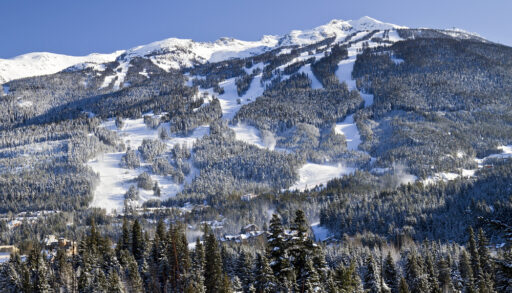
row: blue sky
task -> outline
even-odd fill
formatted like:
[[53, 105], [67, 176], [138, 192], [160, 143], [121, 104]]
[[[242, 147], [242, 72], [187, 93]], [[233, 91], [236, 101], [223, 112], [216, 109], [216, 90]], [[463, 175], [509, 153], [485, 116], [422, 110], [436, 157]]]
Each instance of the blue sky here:
[[339, 0], [256, 0], [252, 1], [244, 0], [146, 0], [142, 1], [126, 0], [0, 0], [0, 58], [9, 58], [29, 52], [44, 51], [73, 55], [85, 55], [92, 52], [106, 53], [139, 45], [171, 37], [188, 38], [200, 41], [210, 41], [226, 36], [247, 40], [258, 40], [264, 34], [284, 34], [293, 29], [309, 29], [326, 23], [332, 19], [357, 19], [366, 15], [383, 21], [412, 27], [452, 28], [458, 27], [471, 32], [475, 32], [488, 39], [512, 46], [512, 18], [509, 13], [512, 9], [512, 0], [475, 1], [443, 0], [417, 1], [385, 0], [375, 1], [353, 0], [349, 1]]

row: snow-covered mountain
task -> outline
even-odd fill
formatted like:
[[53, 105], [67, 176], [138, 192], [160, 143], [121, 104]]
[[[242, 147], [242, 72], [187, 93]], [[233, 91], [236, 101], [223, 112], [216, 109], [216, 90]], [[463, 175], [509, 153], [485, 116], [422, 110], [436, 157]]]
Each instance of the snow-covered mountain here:
[[98, 64], [115, 61], [114, 60], [125, 51], [118, 51], [108, 54], [99, 54], [95, 53], [85, 56], [72, 56], [43, 52], [38, 52], [30, 53], [18, 56], [11, 59], [0, 59], [0, 83], [4, 83], [11, 80], [34, 76], [52, 74], [74, 65], [81, 63], [94, 63]]
[[222, 38], [213, 42], [196, 42], [192, 40], [171, 38], [136, 47], [126, 50], [121, 50], [108, 54], [92, 54], [85, 56], [72, 56], [43, 52], [28, 53], [9, 59], [0, 59], [0, 83], [5, 83], [11, 80], [34, 76], [53, 74], [69, 67], [81, 64], [99, 64], [114, 61], [119, 58], [126, 61], [134, 57], [146, 57], [151, 59], [155, 64], [164, 69], [187, 67], [199, 63], [216, 62], [236, 57], [246, 57], [259, 54], [263, 52], [283, 46], [304, 45], [313, 43], [329, 37], [335, 37], [340, 40], [357, 31], [382, 30], [405, 28], [397, 25], [382, 22], [366, 16], [356, 20], [333, 20], [326, 24], [310, 30], [294, 30], [287, 34], [282, 36], [265, 35], [258, 41], [244, 41], [231, 38]]

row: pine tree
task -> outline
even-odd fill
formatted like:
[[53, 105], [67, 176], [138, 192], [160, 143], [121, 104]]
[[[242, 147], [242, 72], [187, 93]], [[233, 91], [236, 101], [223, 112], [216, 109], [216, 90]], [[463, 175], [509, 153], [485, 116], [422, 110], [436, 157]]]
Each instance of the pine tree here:
[[451, 278], [451, 269], [448, 263], [445, 259], [441, 259], [438, 263], [439, 278], [439, 284], [438, 288], [440, 288], [442, 293], [443, 292], [454, 292], [454, 289], [453, 284]]
[[373, 293], [380, 293], [381, 291], [380, 281], [379, 274], [377, 270], [377, 267], [373, 258], [371, 254], [367, 257], [366, 262], [366, 270], [364, 276], [364, 287], [368, 292]]
[[237, 260], [236, 269], [236, 273], [242, 285], [242, 287], [244, 291], [248, 291], [249, 286], [254, 282], [253, 278], [252, 269], [253, 265], [251, 260], [249, 256], [247, 255], [245, 251], [242, 250]]
[[133, 224], [132, 227], [132, 242], [131, 240], [132, 248], [132, 252], [134, 256], [134, 257], [139, 265], [142, 263], [144, 254], [144, 241], [141, 227], [138, 220], [136, 219]]
[[241, 279], [237, 276], [234, 276], [232, 280], [232, 284], [233, 290], [235, 293], [243, 293], [244, 291], [242, 283], [240, 280]]
[[413, 252], [409, 254], [406, 262], [405, 271], [405, 278], [408, 284], [409, 288], [411, 292], [417, 292], [419, 293], [428, 292], [428, 282], [423, 272], [423, 263], [422, 259]]
[[139, 274], [138, 265], [133, 255], [129, 253], [128, 254], [126, 250], [122, 257], [125, 264], [126, 270], [127, 292], [143, 292], [143, 281]]
[[478, 282], [482, 277], [482, 273], [481, 268], [480, 259], [476, 242], [474, 234], [472, 227], [469, 227], [469, 249], [471, 264], [472, 269], [473, 273], [473, 278]]
[[436, 268], [434, 264], [433, 256], [429, 253], [428, 252], [425, 262], [427, 276], [430, 292], [435, 293], [439, 293], [441, 292], [440, 285], [438, 279], [438, 275], [436, 271]]
[[395, 264], [390, 252], [388, 252], [388, 253], [383, 266], [383, 277], [385, 282], [389, 287], [393, 293], [397, 293], [398, 291], [399, 286], [398, 281], [398, 274], [396, 269]]
[[300, 292], [306, 292], [310, 293], [317, 292], [323, 292], [318, 274], [314, 267], [311, 259], [306, 259], [306, 263], [304, 268], [300, 270], [300, 274], [297, 279], [297, 283]]
[[108, 287], [107, 293], [123, 293], [124, 291], [121, 281], [117, 272], [118, 271], [112, 270], [111, 270], [109, 274], [108, 285], [107, 289]]
[[201, 241], [197, 238], [195, 247], [194, 251], [192, 255], [192, 261], [191, 270], [192, 274], [190, 279], [191, 279], [188, 285], [188, 291], [191, 292], [203, 293], [207, 291], [204, 285], [204, 250]]
[[277, 214], [273, 214], [270, 222], [269, 229], [270, 235], [267, 244], [267, 255], [273, 272], [279, 282], [280, 290], [284, 292], [287, 283], [291, 283], [293, 281], [293, 270], [289, 261], [288, 248], [287, 243], [285, 240], [284, 229], [280, 218]]
[[292, 229], [297, 232], [297, 237], [300, 238], [307, 237], [307, 233], [309, 229], [309, 227], [305, 214], [301, 209], [297, 210], [295, 214], [295, 218], [293, 224]]
[[[268, 260], [265, 255], [258, 253], [257, 255], [255, 267], [255, 282], [256, 292], [260, 293], [275, 292], [276, 290], [275, 286], [276, 284], [276, 280], [270, 267], [268, 263]], [[247, 289], [248, 291], [249, 287], [248, 285]]]
[[50, 286], [48, 281], [48, 269], [45, 261], [45, 257], [42, 253], [38, 253], [36, 264], [35, 268], [35, 273], [34, 292], [41, 293], [48, 293], [53, 292], [53, 290]]
[[496, 261], [496, 281], [495, 288], [497, 292], [501, 292], [512, 293], [512, 248], [509, 248], [503, 255], [503, 256]]
[[350, 266], [346, 267], [341, 264], [335, 270], [333, 278], [337, 286], [341, 292], [355, 292], [358, 287], [360, 286], [360, 282], [359, 278], [354, 261], [352, 261]]
[[489, 252], [488, 247], [488, 241], [482, 229], [480, 227], [478, 237], [478, 251], [480, 264], [482, 271], [483, 278], [482, 282], [482, 286], [480, 286], [480, 292], [492, 292], [493, 290], [494, 269]]
[[132, 248], [131, 246], [130, 233], [130, 229], [129, 224], [125, 216], [124, 218], [123, 216], [122, 233], [120, 240], [119, 250], [130, 250], [130, 252]]
[[474, 277], [470, 261], [470, 259], [469, 255], [466, 250], [462, 250], [460, 254], [459, 261], [459, 272], [460, 272], [463, 283], [463, 291], [469, 293], [473, 293], [475, 292], [474, 287]]
[[218, 244], [214, 234], [207, 229], [205, 238], [206, 242], [205, 247], [205, 285], [207, 293], [213, 293], [220, 292], [224, 286], [224, 279], [222, 269], [222, 261]]

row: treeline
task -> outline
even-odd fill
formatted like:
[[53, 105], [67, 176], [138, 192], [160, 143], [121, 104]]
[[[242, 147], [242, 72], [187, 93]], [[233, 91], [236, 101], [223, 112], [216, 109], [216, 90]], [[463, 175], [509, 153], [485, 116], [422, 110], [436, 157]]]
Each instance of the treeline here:
[[278, 214], [274, 214], [263, 237], [262, 246], [220, 242], [208, 226], [203, 226], [203, 236], [188, 244], [185, 227], [177, 222], [168, 226], [161, 220], [149, 231], [145, 231], [137, 218], [131, 222], [125, 217], [117, 237], [102, 236], [101, 227], [91, 220], [89, 232], [77, 242], [77, 253], [68, 254], [63, 248], [58, 248], [55, 254], [48, 255], [39, 247], [34, 247], [24, 261], [18, 254], [12, 255], [10, 261], [0, 266], [0, 286], [4, 292], [203, 292], [211, 293], [224, 292], [421, 292], [506, 292], [510, 290], [512, 258], [511, 246], [501, 250], [494, 257], [482, 229], [475, 233], [470, 227], [467, 231], [468, 239], [466, 247], [454, 245], [442, 245], [436, 242], [412, 243], [404, 250], [387, 245], [371, 248], [348, 238], [344, 245], [324, 247], [314, 242], [304, 212], [297, 210], [289, 226], [284, 226]]
[[[497, 164], [491, 169], [480, 171], [476, 179], [464, 180], [457, 180], [427, 185], [420, 183], [404, 185], [395, 190], [387, 188], [383, 185], [373, 183], [364, 188], [364, 174], [359, 180], [361, 187], [353, 186], [350, 180], [346, 179], [335, 180], [330, 182], [327, 187], [319, 192], [317, 196], [328, 196], [330, 199], [320, 213], [320, 222], [340, 238], [345, 234], [352, 235], [358, 231], [365, 230], [382, 236], [388, 239], [411, 238], [420, 241], [424, 240], [463, 241], [465, 233], [465, 227], [470, 226], [483, 227], [484, 223], [479, 219], [498, 219], [512, 226], [509, 215], [512, 211], [512, 202], [510, 195], [512, 176], [512, 162]], [[500, 242], [498, 237], [495, 241]]]

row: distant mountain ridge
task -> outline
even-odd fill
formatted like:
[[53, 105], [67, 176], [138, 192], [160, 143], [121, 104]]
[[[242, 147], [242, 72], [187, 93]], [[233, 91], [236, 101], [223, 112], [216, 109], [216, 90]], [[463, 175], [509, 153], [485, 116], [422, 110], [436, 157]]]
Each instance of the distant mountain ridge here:
[[[406, 29], [407, 27], [382, 22], [367, 16], [365, 16], [357, 20], [333, 20], [326, 24], [310, 30], [294, 30], [287, 34], [282, 36], [265, 35], [258, 41], [244, 41], [231, 38], [222, 38], [213, 42], [197, 42], [190, 39], [183, 39], [171, 38], [159, 41], [125, 50], [120, 50], [107, 54], [99, 54], [95, 53], [85, 56], [72, 56], [43, 52], [37, 52], [25, 54], [9, 59], [0, 59], [0, 83], [5, 83], [15, 79], [51, 74], [79, 64], [78, 68], [115, 61], [117, 59], [130, 59], [136, 57], [147, 57], [158, 66], [167, 71], [172, 68], [176, 69], [208, 62], [217, 62], [233, 58], [242, 58], [260, 54], [266, 51], [286, 46], [301, 46], [311, 44], [330, 37], [335, 37], [338, 41], [357, 31]], [[469, 37], [474, 36], [461, 30], [449, 30], [449, 34]]]

